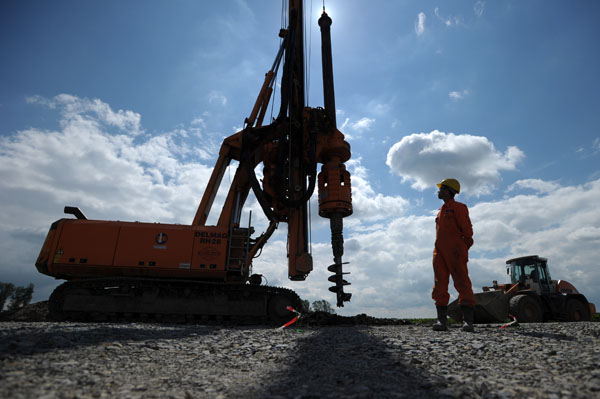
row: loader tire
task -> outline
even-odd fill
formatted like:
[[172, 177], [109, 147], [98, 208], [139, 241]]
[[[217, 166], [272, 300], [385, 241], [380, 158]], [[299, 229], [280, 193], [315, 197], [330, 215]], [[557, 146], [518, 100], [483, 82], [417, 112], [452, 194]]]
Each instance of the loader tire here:
[[589, 312], [587, 310], [585, 305], [580, 301], [576, 299], [569, 299], [566, 304], [567, 316], [567, 321], [571, 322], [588, 321], [590, 320]]
[[519, 323], [534, 323], [543, 321], [543, 314], [541, 306], [536, 299], [528, 295], [517, 295], [510, 299], [510, 305], [509, 303], [510, 313], [516, 318]]

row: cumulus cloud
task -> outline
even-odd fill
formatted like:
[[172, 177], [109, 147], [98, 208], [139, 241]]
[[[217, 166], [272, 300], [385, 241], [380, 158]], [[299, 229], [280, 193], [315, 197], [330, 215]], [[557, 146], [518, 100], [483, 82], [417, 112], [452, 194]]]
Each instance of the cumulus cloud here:
[[361, 132], [370, 130], [374, 123], [375, 123], [375, 119], [364, 117], [357, 121], [348, 125], [351, 130]]
[[361, 117], [357, 122], [351, 122], [351, 118], [346, 118], [342, 126], [342, 130], [347, 130], [360, 133], [366, 131], [370, 130], [374, 123], [375, 123], [375, 119], [370, 118], [366, 117]]
[[42, 105], [52, 109], [60, 109], [62, 116], [61, 122], [63, 125], [74, 124], [85, 124], [96, 127], [100, 124], [115, 127], [130, 135], [136, 135], [141, 133], [141, 118], [140, 114], [127, 110], [123, 110], [113, 111], [109, 105], [97, 99], [83, 99], [67, 94], [61, 94], [51, 99], [44, 98], [40, 96], [32, 96], [25, 99], [29, 103]]
[[553, 279], [565, 279], [575, 284], [578, 289], [598, 303], [600, 296], [595, 288], [600, 281], [600, 272], [596, 265], [597, 249], [600, 245], [600, 215], [597, 211], [596, 200], [600, 192], [600, 179], [578, 186], [555, 187], [552, 191], [527, 195], [518, 195], [500, 201], [477, 204], [471, 208], [471, 216], [476, 232], [476, 248], [481, 251], [506, 252], [506, 258], [531, 254], [536, 254], [550, 258]]
[[[144, 133], [140, 123], [140, 115], [131, 111], [113, 111], [109, 105], [99, 100], [91, 100], [63, 94], [50, 99], [31, 97], [29, 102], [55, 109], [59, 114], [59, 130], [26, 129], [0, 138], [0, 200], [4, 205], [4, 211], [0, 215], [0, 222], [3, 227], [0, 237], [0, 251], [15, 254], [15, 259], [4, 259], [0, 264], [0, 271], [5, 275], [25, 272], [16, 266], [26, 262], [29, 274], [34, 273], [33, 263], [50, 224], [62, 216], [62, 210], [65, 205], [79, 206], [90, 218], [190, 223], [213, 167], [203, 162], [214, 156], [219, 146], [209, 137], [197, 138], [201, 131], [197, 125], [196, 135], [189, 135], [184, 128], [152, 136]], [[24, 252], [12, 251], [21, 247]]]
[[[100, 215], [110, 214], [120, 218], [138, 218], [142, 215], [156, 221], [182, 222], [189, 218], [202, 195], [202, 191], [212, 168], [203, 162], [214, 159], [220, 143], [202, 133], [202, 119], [193, 121], [192, 126], [154, 135], [144, 134], [140, 124], [140, 115], [131, 111], [112, 111], [109, 105], [99, 100], [88, 100], [65, 94], [49, 100], [38, 98], [34, 102], [55, 108], [60, 114], [60, 129], [55, 131], [27, 129], [0, 140], [0, 176], [4, 195], [13, 199], [28, 193], [33, 197], [42, 199], [46, 207], [51, 204], [58, 209], [67, 204], [79, 205]], [[118, 131], [111, 130], [116, 126]]]
[[[501, 242], [501, 247], [533, 247], [531, 238], [527, 236], [537, 231], [541, 234], [537, 237], [552, 235], [567, 227], [569, 231], [576, 231], [586, 226], [599, 226], [600, 216], [595, 209], [593, 197], [600, 189], [600, 181], [595, 181], [582, 186], [568, 187], [560, 187], [554, 183], [538, 180], [534, 186], [546, 188], [551, 187], [553, 189], [529, 195], [522, 194], [507, 198], [497, 202], [476, 204], [472, 209], [472, 217], [484, 223], [501, 223], [508, 229], [517, 233], [510, 237], [506, 236], [502, 241], [491, 240], [485, 249], [498, 249]], [[546, 247], [550, 243], [542, 244], [537, 243], [531, 250], [545, 251], [551, 249]], [[565, 237], [569, 234], [565, 231], [560, 235]], [[590, 206], [585, 201], [591, 201]], [[561, 242], [565, 238], [558, 238]], [[486, 228], [485, 231], [494, 231]]]
[[369, 178], [368, 169], [361, 165], [361, 159], [352, 159], [347, 162], [348, 169], [351, 173], [352, 192], [352, 196], [354, 215], [350, 220], [356, 220], [357, 223], [371, 222], [383, 219], [388, 218], [390, 214], [397, 215], [402, 215], [409, 205], [409, 201], [399, 196], [387, 196], [376, 192], [369, 182]]
[[[66, 204], [80, 205], [96, 213], [105, 214], [109, 212], [120, 217], [138, 217], [142, 215], [156, 221], [180, 221], [181, 215], [189, 215], [202, 194], [201, 189], [208, 178], [209, 168], [199, 162], [213, 156], [216, 147], [209, 139], [200, 141], [189, 137], [184, 128], [153, 136], [141, 133], [139, 114], [129, 111], [113, 112], [109, 105], [99, 100], [90, 100], [64, 94], [40, 103], [50, 105], [60, 111], [60, 131], [46, 131], [33, 128], [21, 131], [11, 137], [3, 137], [0, 143], [2, 149], [0, 171], [4, 194], [13, 199], [28, 193], [34, 197], [44, 199], [45, 207], [52, 203], [57, 209]], [[161, 205], [168, 201], [171, 205], [168, 209]], [[117, 127], [119, 131], [113, 132], [110, 127]]]
[[523, 159], [524, 153], [515, 146], [508, 147], [504, 153], [497, 151], [492, 143], [486, 137], [463, 134], [446, 133], [435, 130], [429, 133], [417, 133], [406, 136], [392, 146], [388, 152], [386, 163], [392, 171], [401, 177], [403, 182], [411, 182], [411, 186], [418, 190], [423, 190], [436, 184], [444, 178], [449, 177], [456, 177], [461, 183], [462, 190], [468, 195], [475, 196], [491, 193], [500, 180], [500, 172], [504, 170], [515, 170], [517, 163]]
[[362, 133], [371, 130], [376, 120], [372, 118], [363, 117], [353, 123], [350, 118], [346, 118], [344, 122], [341, 127], [341, 130], [345, 132], [345, 137], [350, 140], [356, 139], [361, 137]]
[[417, 17], [417, 20], [415, 24], [415, 31], [417, 35], [418, 36], [419, 36], [423, 35], [425, 31], [425, 27], [426, 15], [422, 12], [420, 12]]

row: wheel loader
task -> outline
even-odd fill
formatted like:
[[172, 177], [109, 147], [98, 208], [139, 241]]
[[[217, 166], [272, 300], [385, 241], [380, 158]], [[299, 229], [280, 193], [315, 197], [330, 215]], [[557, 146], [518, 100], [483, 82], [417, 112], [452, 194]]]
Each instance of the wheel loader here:
[[[506, 265], [507, 273], [511, 279], [511, 283], [499, 284], [494, 280], [492, 286], [482, 287], [483, 292], [475, 294], [476, 302], [474, 313], [474, 323], [489, 323], [504, 322], [511, 316], [521, 323], [541, 322], [550, 320], [575, 322], [580, 321], [589, 321], [596, 312], [595, 304], [591, 303], [570, 283], [564, 280], [552, 280], [548, 265], [548, 259], [535, 255], [531, 255], [507, 260]], [[462, 315], [457, 299], [448, 306], [448, 313], [455, 321], [462, 321]]]

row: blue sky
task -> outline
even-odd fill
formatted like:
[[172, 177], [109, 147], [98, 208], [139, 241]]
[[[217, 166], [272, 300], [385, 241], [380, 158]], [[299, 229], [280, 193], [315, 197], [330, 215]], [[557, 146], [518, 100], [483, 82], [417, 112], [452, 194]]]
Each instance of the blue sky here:
[[[355, 214], [345, 220], [346, 254], [353, 298], [339, 313], [399, 317], [433, 315], [431, 255], [434, 237], [434, 215], [440, 205], [434, 184], [446, 177], [458, 177], [464, 189], [457, 199], [469, 205], [476, 235], [469, 265], [475, 291], [494, 280], [505, 281], [504, 259], [535, 253], [549, 258], [554, 278], [569, 280], [594, 302], [600, 305], [600, 272], [597, 265], [600, 243], [600, 212], [596, 210], [600, 191], [600, 52], [598, 48], [600, 5], [597, 1], [441, 1], [325, 0], [331, 19], [338, 126], [352, 146], [351, 170]], [[282, 1], [53, 1], [6, 1], [0, 4], [0, 197], [5, 209], [0, 216], [0, 281], [37, 285], [34, 300], [45, 300], [58, 281], [38, 274], [33, 264], [50, 224], [61, 217], [63, 205], [78, 205], [90, 218], [191, 223], [223, 138], [239, 130], [275, 57], [282, 20]], [[313, 245], [315, 269], [306, 282], [291, 282], [286, 279], [285, 226], [269, 242], [253, 267], [274, 285], [287, 285], [308, 300], [335, 300], [328, 290], [326, 266], [332, 262], [327, 223], [313, 214]], [[310, 59], [309, 106], [322, 106], [319, 30], [317, 22], [323, 3], [306, 1], [307, 51]], [[259, 215], [260, 209], [251, 197], [247, 209]], [[258, 232], [265, 228], [265, 220], [256, 219]]]

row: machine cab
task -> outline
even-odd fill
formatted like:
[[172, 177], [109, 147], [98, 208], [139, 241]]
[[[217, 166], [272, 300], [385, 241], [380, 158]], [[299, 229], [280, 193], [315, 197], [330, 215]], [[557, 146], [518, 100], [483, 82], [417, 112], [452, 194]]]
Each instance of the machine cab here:
[[515, 284], [519, 284], [525, 289], [530, 289], [534, 291], [538, 294], [554, 292], [555, 290], [554, 283], [551, 278], [547, 264], [547, 259], [535, 255], [512, 259], [506, 261], [507, 267], [507, 272], [511, 277], [511, 283]]

